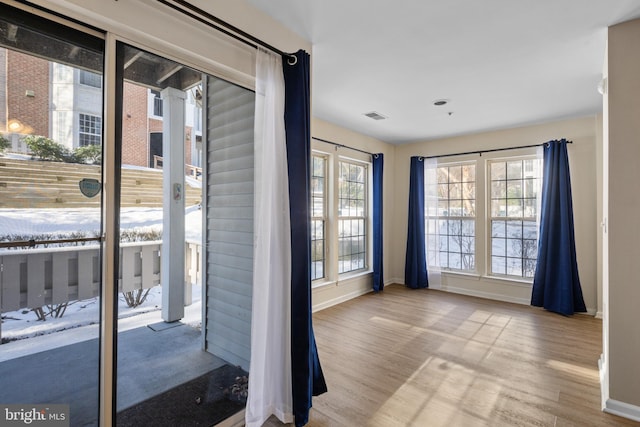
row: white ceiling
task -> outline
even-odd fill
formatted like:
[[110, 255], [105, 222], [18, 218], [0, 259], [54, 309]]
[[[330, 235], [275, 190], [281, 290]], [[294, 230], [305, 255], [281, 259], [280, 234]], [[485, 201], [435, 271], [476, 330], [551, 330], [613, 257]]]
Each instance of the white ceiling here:
[[[592, 114], [601, 111], [602, 99], [596, 88], [600, 82], [604, 58], [607, 26], [640, 17], [640, 2], [636, 0], [398, 0], [248, 0], [250, 4], [265, 12], [312, 43], [312, 96], [314, 116], [390, 143], [402, 143], [518, 126]], [[373, 110], [387, 116], [387, 120], [375, 121], [362, 115]], [[435, 107], [432, 102], [442, 98], [451, 100], [445, 107]]]

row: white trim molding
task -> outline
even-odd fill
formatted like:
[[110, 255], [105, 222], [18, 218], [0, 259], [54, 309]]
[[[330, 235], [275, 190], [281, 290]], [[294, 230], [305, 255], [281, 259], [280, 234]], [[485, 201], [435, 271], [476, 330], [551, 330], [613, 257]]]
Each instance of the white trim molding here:
[[604, 406], [603, 411], [607, 413], [619, 416], [640, 422], [640, 406], [638, 406], [619, 401], [609, 398], [604, 402]]
[[602, 354], [598, 362], [600, 378], [602, 405], [602, 410], [603, 412], [619, 416], [636, 421], [640, 422], [640, 406], [630, 404], [609, 398], [609, 387], [608, 366], [606, 363], [604, 354]]

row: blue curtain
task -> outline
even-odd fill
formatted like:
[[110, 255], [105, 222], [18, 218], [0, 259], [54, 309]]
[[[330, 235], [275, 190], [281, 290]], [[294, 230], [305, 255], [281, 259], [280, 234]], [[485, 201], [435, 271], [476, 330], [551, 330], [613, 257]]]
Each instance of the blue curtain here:
[[382, 153], [373, 154], [373, 288], [374, 292], [382, 291], [384, 287], [383, 266], [383, 173], [384, 157]]
[[407, 244], [405, 266], [405, 286], [416, 289], [428, 287], [425, 245], [425, 231], [424, 168], [424, 160], [420, 157], [412, 157], [410, 167], [409, 207], [408, 222]]
[[313, 396], [325, 393], [327, 389], [319, 360], [312, 326], [311, 307], [311, 272], [310, 199], [310, 97], [309, 55], [301, 50], [295, 54], [297, 62], [290, 66], [288, 57], [283, 57], [283, 68], [285, 83], [285, 122], [289, 184], [292, 250], [291, 317], [292, 371], [293, 411], [296, 427], [307, 424]]
[[570, 316], [575, 312], [586, 312], [578, 272], [576, 257], [571, 188], [567, 149], [567, 141], [563, 139], [559, 141], [551, 141], [545, 144], [540, 233], [538, 247], [538, 255], [534, 279], [531, 303], [534, 306], [539, 306], [551, 311]]

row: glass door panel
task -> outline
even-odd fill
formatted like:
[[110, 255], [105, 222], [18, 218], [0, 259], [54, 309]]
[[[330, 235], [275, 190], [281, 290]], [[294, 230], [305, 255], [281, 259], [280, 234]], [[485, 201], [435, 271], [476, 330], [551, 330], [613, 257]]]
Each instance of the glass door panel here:
[[[123, 95], [122, 104], [120, 212], [120, 263], [117, 316], [118, 320], [116, 421], [118, 425], [194, 425], [198, 419], [205, 424], [210, 421], [210, 395], [201, 387], [210, 388], [212, 373], [225, 363], [205, 350], [202, 329], [202, 288], [201, 284], [202, 218], [201, 208], [202, 196], [201, 142], [202, 138], [202, 74], [186, 66], [125, 44], [118, 44], [119, 72]], [[216, 385], [213, 390], [223, 398], [223, 390]]]
[[[243, 410], [246, 401], [250, 315], [250, 285], [251, 269], [252, 232], [251, 227], [253, 188], [253, 93], [170, 60], [119, 42], [117, 48], [119, 83], [123, 93], [121, 117], [120, 261], [118, 307], [116, 422], [117, 426], [164, 425], [213, 425]], [[207, 228], [216, 227], [216, 241], [203, 238], [203, 211], [207, 211]], [[219, 192], [208, 191], [210, 201], [203, 203], [204, 176]], [[218, 266], [207, 273], [202, 263], [204, 240], [207, 244], [207, 266]], [[214, 153], [209, 146], [209, 132], [219, 142]], [[213, 164], [204, 150], [208, 150], [218, 161]], [[210, 166], [209, 171], [202, 171], [205, 161]], [[241, 217], [238, 222], [223, 219]]]
[[7, 417], [34, 411], [43, 416], [64, 417], [73, 425], [98, 425], [99, 341], [101, 276], [102, 196], [102, 128], [104, 40], [0, 4], [0, 315], [0, 426]]

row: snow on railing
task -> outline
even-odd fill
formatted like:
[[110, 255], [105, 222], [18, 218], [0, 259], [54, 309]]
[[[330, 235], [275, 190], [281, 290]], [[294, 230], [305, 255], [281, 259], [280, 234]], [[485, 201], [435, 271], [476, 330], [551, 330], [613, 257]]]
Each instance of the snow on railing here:
[[[37, 309], [46, 305], [62, 304], [72, 301], [89, 299], [100, 295], [101, 269], [99, 246], [75, 246], [57, 248], [13, 250], [0, 252], [0, 312], [9, 312], [25, 308]], [[120, 244], [120, 268], [118, 280], [118, 291], [123, 292], [130, 292], [142, 289], [148, 289], [160, 284], [162, 241], [124, 243]], [[185, 262], [185, 296], [191, 295], [191, 285], [201, 283], [200, 244], [187, 242]]]

